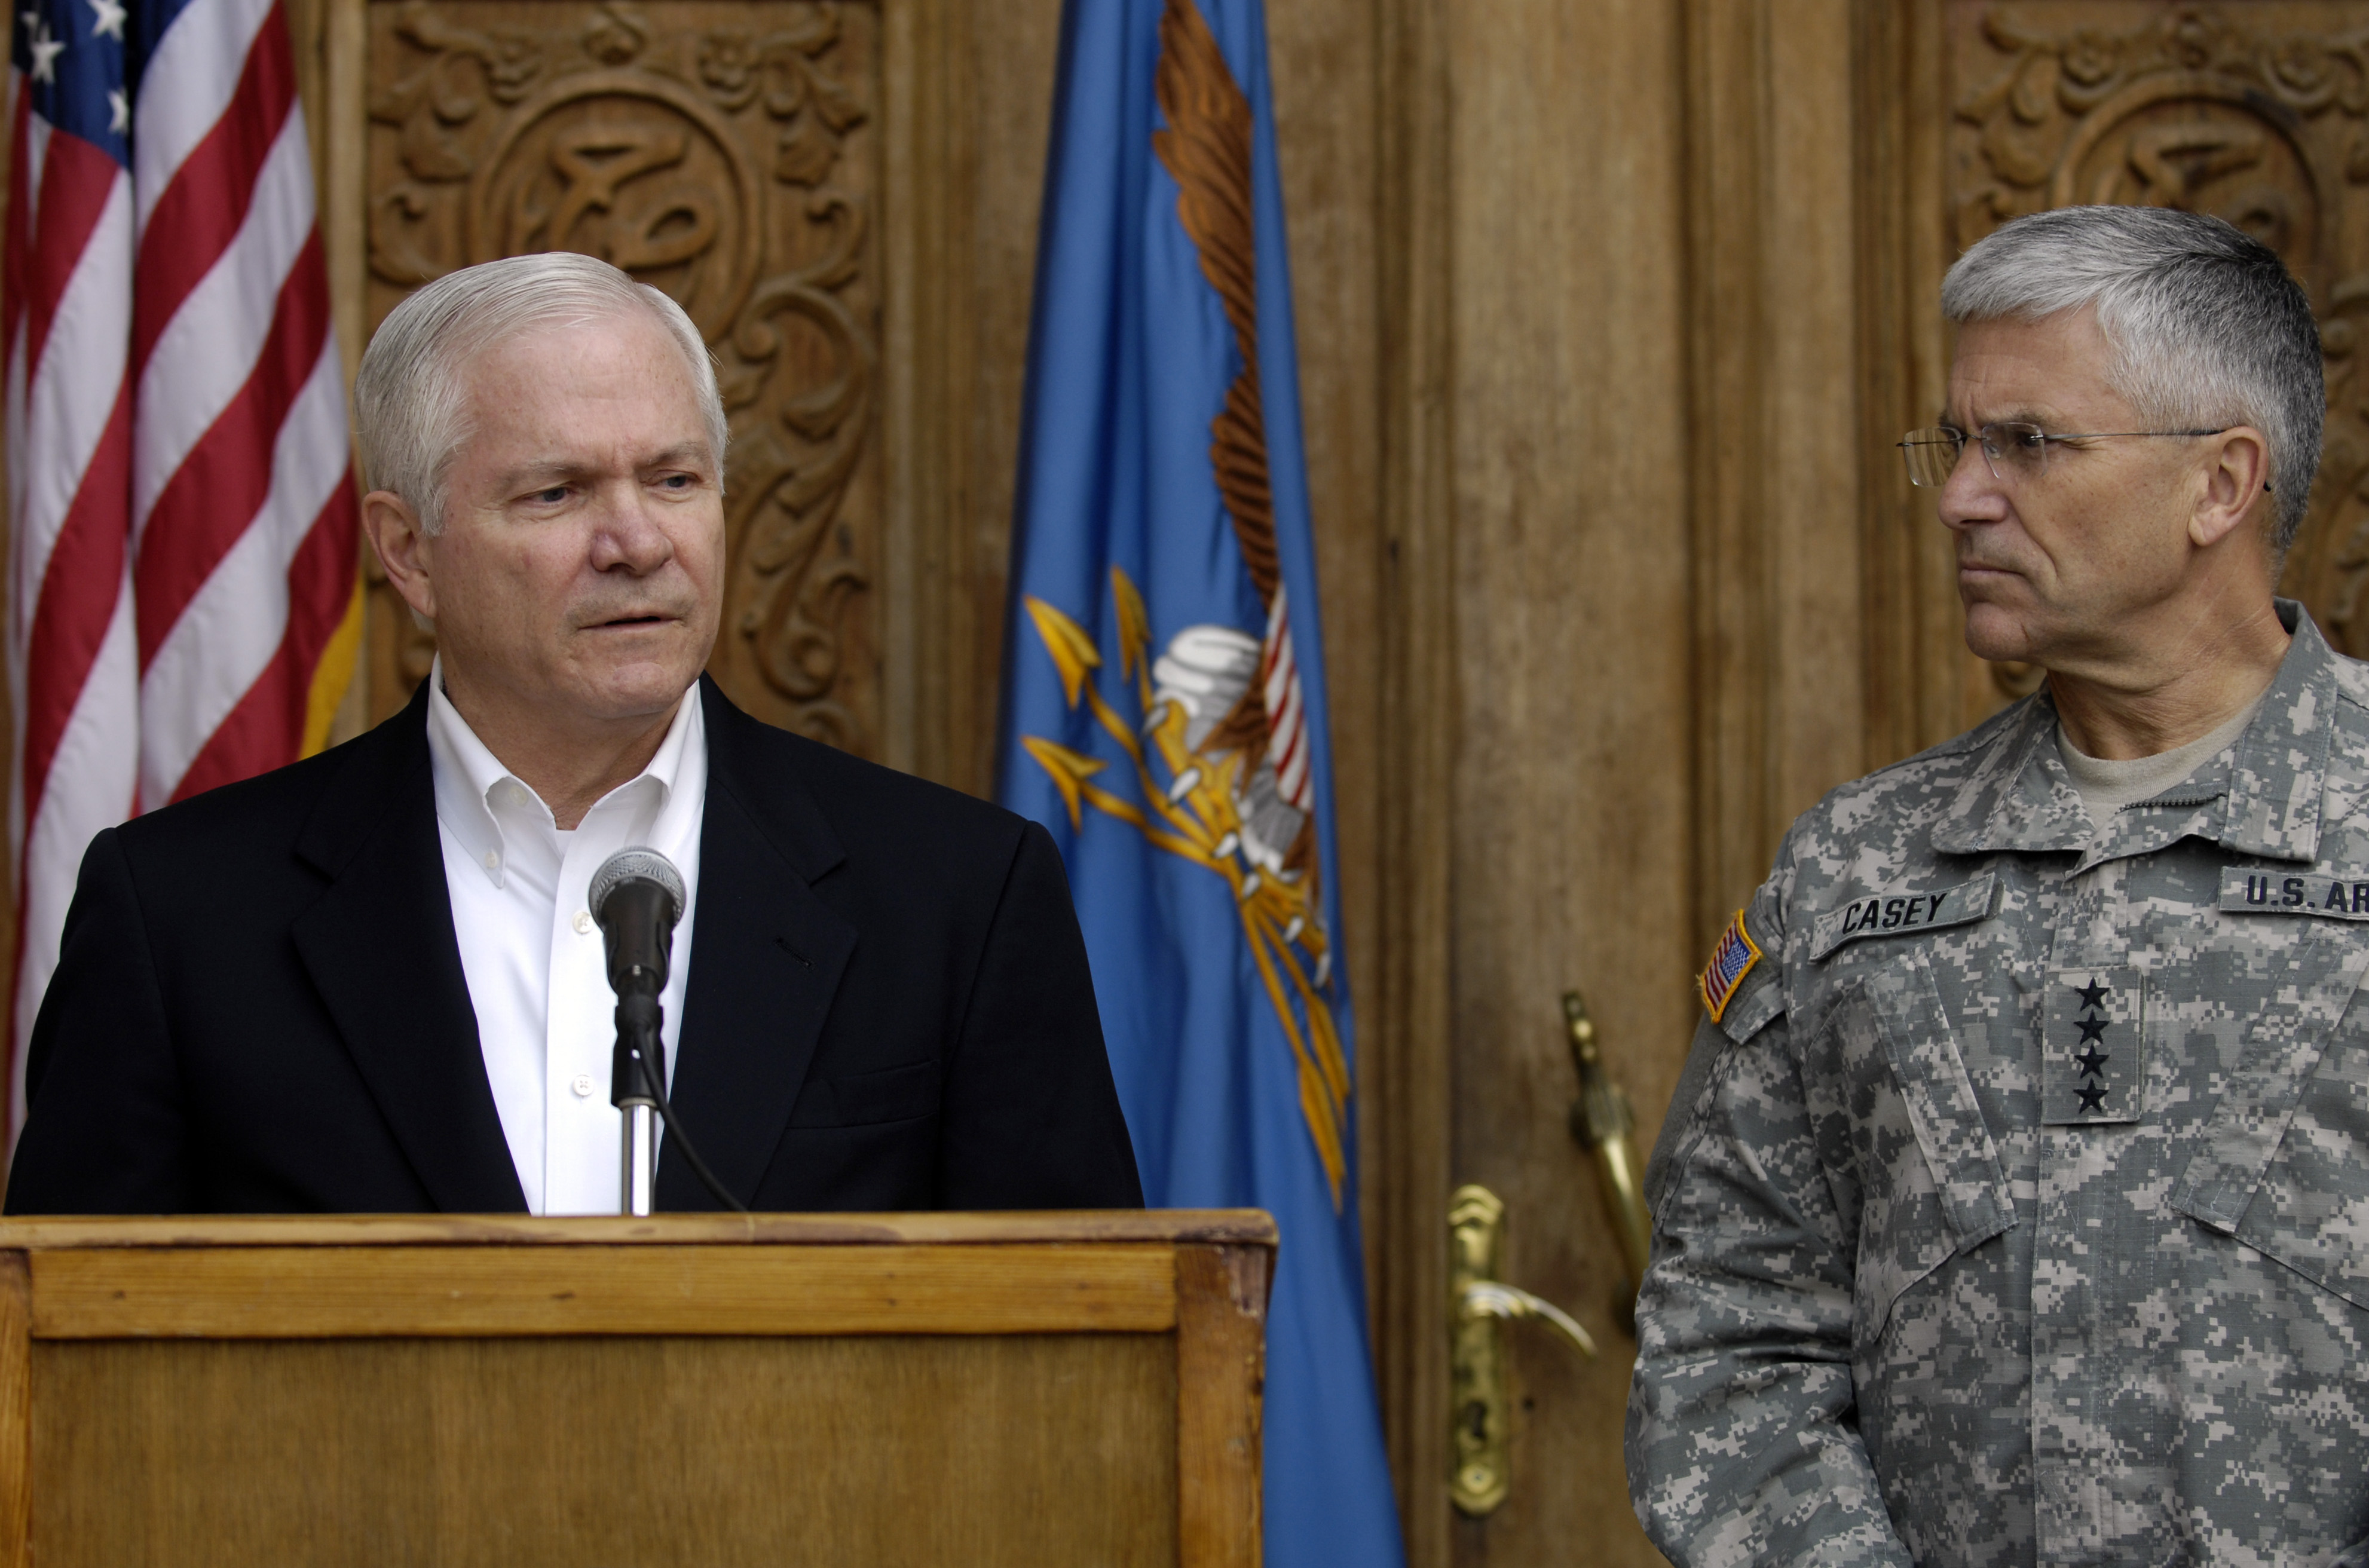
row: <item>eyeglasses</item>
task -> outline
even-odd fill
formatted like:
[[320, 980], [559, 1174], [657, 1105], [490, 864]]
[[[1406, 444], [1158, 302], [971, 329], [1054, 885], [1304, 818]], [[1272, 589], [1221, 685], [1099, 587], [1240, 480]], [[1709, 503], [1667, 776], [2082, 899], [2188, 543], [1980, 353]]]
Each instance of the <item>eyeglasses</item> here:
[[[2026, 421], [1986, 424], [1975, 434], [1991, 475], [2004, 485], [2041, 478], [2045, 471], [2051, 443], [2127, 438], [2175, 439], [2196, 438], [2225, 433], [2221, 429], [2167, 431], [2052, 433]], [[1912, 485], [1922, 487], [1942, 487], [1955, 470], [1970, 438], [1967, 432], [1947, 425], [1910, 431], [1897, 445], [1902, 450]]]

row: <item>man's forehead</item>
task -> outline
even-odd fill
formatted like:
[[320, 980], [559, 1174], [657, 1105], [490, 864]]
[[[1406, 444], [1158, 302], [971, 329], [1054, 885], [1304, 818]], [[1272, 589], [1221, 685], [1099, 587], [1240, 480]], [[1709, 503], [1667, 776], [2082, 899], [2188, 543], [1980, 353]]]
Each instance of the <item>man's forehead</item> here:
[[2067, 409], [2122, 400], [2106, 377], [2112, 350], [2087, 311], [2038, 319], [2010, 318], [1967, 323], [1961, 327], [1949, 381], [1946, 414], [1977, 423], [2025, 418], [2042, 420]]
[[468, 487], [522, 488], [553, 482], [644, 474], [678, 466], [696, 472], [712, 471], [714, 464], [704, 423], [696, 416], [672, 417], [658, 409], [640, 418], [624, 410], [608, 410], [620, 418], [594, 419], [573, 418], [566, 398], [530, 406], [509, 405], [495, 418], [475, 417], [455, 456], [455, 479]]
[[[532, 329], [483, 349], [458, 368], [470, 445], [504, 449], [500, 461], [506, 468], [528, 460], [547, 463], [616, 461], [621, 452], [644, 463], [682, 447], [707, 448], [707, 422], [699, 390], [675, 345], [657, 323], [596, 319]], [[635, 333], [636, 325], [647, 326], [648, 337]]]

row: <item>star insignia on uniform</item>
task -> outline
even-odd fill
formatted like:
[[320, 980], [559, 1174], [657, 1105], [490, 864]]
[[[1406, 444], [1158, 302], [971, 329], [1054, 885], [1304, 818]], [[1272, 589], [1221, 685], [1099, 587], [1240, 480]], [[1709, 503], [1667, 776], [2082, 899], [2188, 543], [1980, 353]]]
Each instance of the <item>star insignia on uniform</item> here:
[[2111, 1058], [2108, 1054], [2098, 1051], [2094, 1046], [2089, 1046], [2075, 1060], [2082, 1074], [2088, 1076], [2102, 1076], [2102, 1068]]
[[2075, 1020], [2077, 1028], [2081, 1032], [2081, 1038], [2077, 1043], [2086, 1045], [2101, 1042], [2103, 1031], [2110, 1025], [2111, 1020], [2101, 1018], [2094, 1019], [2084, 1018]]
[[126, 6], [116, 0], [88, 0], [96, 15], [93, 29], [93, 38], [111, 37], [122, 41], [127, 13]]
[[2104, 1111], [2103, 1101], [2107, 1091], [2101, 1087], [2083, 1088], [2077, 1091], [2080, 1114], [2100, 1113]]
[[33, 36], [29, 45], [32, 61], [31, 76], [36, 83], [53, 83], [55, 79], [55, 59], [67, 47], [64, 41], [51, 37], [46, 21], [40, 18], [37, 14], [28, 13], [27, 17], [33, 29]]
[[2093, 978], [2088, 987], [2073, 988], [2081, 998], [2081, 1007], [2089, 1010], [2101, 1010], [2104, 1000], [2112, 988], [2101, 984]]

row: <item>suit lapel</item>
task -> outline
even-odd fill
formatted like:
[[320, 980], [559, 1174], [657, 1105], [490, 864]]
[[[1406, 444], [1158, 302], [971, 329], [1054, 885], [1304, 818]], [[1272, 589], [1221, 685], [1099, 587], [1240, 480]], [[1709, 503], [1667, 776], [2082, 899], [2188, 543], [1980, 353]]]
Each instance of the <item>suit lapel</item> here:
[[[768, 758], [772, 733], [726, 701], [711, 681], [702, 679], [709, 780], [702, 831], [692, 960], [673, 1081], [673, 1101], [702, 1155], [726, 1187], [744, 1203], [752, 1201], [802, 1088], [838, 983], [856, 944], [856, 932], [816, 896], [810, 885], [843, 856], [787, 757]], [[662, 1152], [657, 1202], [664, 1209], [711, 1209], [714, 1202], [681, 1160]]]
[[448, 1212], [518, 1211], [526, 1207], [489, 1087], [454, 930], [434, 812], [424, 686], [410, 706], [364, 744], [323, 797], [296, 842], [298, 853], [332, 879], [329, 887], [294, 924], [295, 945], [370, 1090], [437, 1208]]

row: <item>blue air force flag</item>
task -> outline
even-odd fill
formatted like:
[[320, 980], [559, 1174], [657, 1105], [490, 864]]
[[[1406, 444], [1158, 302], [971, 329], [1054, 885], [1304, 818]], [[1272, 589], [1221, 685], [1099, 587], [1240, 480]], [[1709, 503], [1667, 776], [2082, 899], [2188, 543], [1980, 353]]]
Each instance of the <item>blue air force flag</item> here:
[[1265, 1452], [1265, 1560], [1276, 1568], [1402, 1561], [1365, 1333], [1354, 1136], [1352, 1029], [1342, 967], [1322, 651], [1300, 433], [1286, 252], [1260, 0], [1070, 0], [1066, 10], [1033, 321], [998, 761], [999, 797], [1049, 828], [1066, 855], [1115, 1070], [1150, 1201], [1160, 1207], [1263, 1207], [1277, 1218], [1282, 1242], [1269, 1321]]

